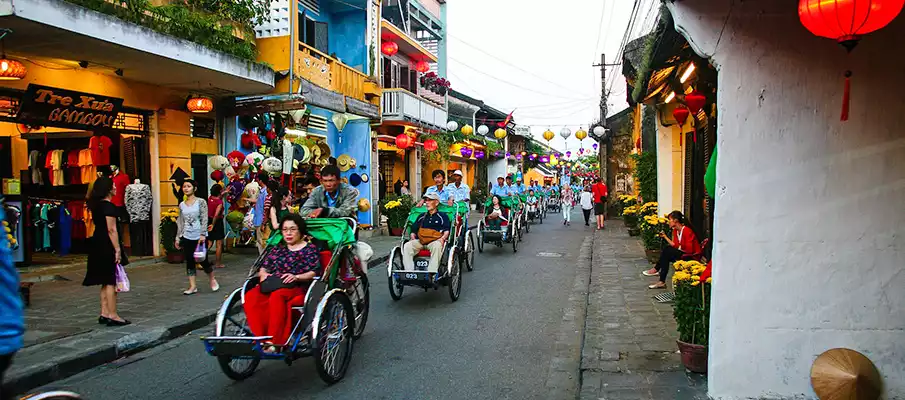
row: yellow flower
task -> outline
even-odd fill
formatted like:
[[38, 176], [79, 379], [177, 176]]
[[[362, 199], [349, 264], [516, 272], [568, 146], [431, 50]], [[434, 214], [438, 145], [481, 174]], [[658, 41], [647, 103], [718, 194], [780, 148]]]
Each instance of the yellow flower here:
[[699, 280], [695, 280], [691, 282], [691, 286], [697, 286], [701, 283], [700, 282]]
[[712, 277], [709, 277], [706, 279], [706, 283], [712, 283]]

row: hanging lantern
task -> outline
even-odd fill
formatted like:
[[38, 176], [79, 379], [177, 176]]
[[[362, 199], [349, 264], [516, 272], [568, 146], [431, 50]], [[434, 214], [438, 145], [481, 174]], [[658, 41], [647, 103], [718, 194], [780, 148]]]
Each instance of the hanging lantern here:
[[521, 161], [523, 157], [523, 155], [521, 154], [517, 154], [516, 156], [516, 160], [517, 160]]
[[457, 130], [459, 126], [457, 122], [451, 120], [450, 122], [449, 120], [446, 126], [448, 131], [453, 132]]
[[424, 73], [430, 70], [430, 68], [429, 64], [425, 61], [419, 61], [415, 63], [415, 70], [419, 72]]
[[0, 58], [0, 80], [21, 80], [27, 75], [27, 68], [19, 61], [7, 58], [4, 53], [1, 60]]
[[580, 148], [579, 151], [579, 155], [583, 154], [584, 152], [584, 148]]
[[207, 113], [213, 110], [213, 103], [211, 99], [206, 97], [200, 96], [194, 96], [188, 100], [186, 106], [189, 111], [193, 113]]
[[572, 151], [567, 151], [565, 154], [566, 158], [570, 158], [572, 153], [570, 152]]
[[399, 48], [397, 43], [391, 41], [387, 41], [382, 43], [381, 47], [381, 51], [384, 55], [391, 56], [392, 56], [398, 53]]
[[407, 135], [403, 133], [396, 136], [395, 143], [397, 148], [401, 149], [405, 149], [409, 147], [412, 143], [412, 139]]
[[489, 132], [489, 128], [485, 125], [480, 125], [477, 130], [478, 134], [482, 136], [486, 136]]
[[500, 157], [502, 153], [500, 152], [502, 151], [495, 151], [494, 153], [494, 157]]
[[676, 107], [673, 111], [673, 115], [676, 121], [679, 123], [680, 127], [685, 124], [690, 114], [688, 109], [684, 107]]
[[584, 130], [580, 128], [575, 134], [575, 137], [580, 140], [584, 140], [587, 137], [588, 133]]
[[602, 126], [597, 126], [593, 128], [593, 132], [595, 136], [599, 138], [603, 138], [604, 137], [606, 133], [606, 129]]
[[545, 155], [540, 157], [540, 162], [545, 164], [550, 162], [550, 157]]
[[475, 151], [474, 155], [476, 159], [483, 159], [485, 156], [485, 152], [483, 151]]
[[598, 144], [596, 143], [592, 144], [593, 151], [594, 150], [596, 151], [598, 148]]
[[507, 159], [511, 158], [511, 156], [512, 156], [510, 152], [506, 152], [505, 156], [506, 156]]
[[505, 138], [507, 134], [506, 130], [502, 128], [499, 128], [495, 130], [494, 135], [497, 139], [501, 139]]
[[[860, 40], [862, 36], [885, 27], [897, 17], [905, 4], [905, 0], [837, 0], [833, 1], [819, 0], [799, 0], [798, 10], [801, 23], [814, 35], [834, 39], [849, 52], [853, 50]], [[840, 121], [847, 121], [849, 116], [850, 89], [852, 72], [849, 70], [844, 72], [844, 78], [843, 103]]]
[[432, 152], [438, 149], [438, 144], [436, 140], [432, 139], [429, 139], [424, 141], [423, 146], [426, 151]]
[[543, 138], [549, 142], [550, 141], [555, 137], [555, 134], [551, 131], [548, 128], [543, 134]]
[[474, 132], [474, 128], [468, 124], [467, 124], [462, 127], [461, 131], [463, 135], [470, 135]]
[[572, 133], [570, 129], [566, 127], [565, 127], [560, 131], [560, 135], [565, 139], [567, 139], [571, 136], [571, 132]]
[[473, 149], [469, 147], [465, 146], [466, 147], [462, 147], [460, 150], [461, 155], [466, 158], [470, 158], [471, 157], [473, 153]]
[[692, 114], [696, 114], [702, 109], [704, 105], [706, 100], [705, 96], [696, 90], [685, 96], [685, 102], [689, 109]]

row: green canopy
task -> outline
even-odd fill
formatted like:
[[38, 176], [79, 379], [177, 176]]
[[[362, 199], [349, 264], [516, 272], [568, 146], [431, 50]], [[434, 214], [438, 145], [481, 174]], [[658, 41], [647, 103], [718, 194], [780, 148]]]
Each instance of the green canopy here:
[[[468, 202], [456, 202], [452, 206], [442, 203], [438, 206], [438, 211], [446, 213], [449, 217], [451, 222], [455, 221], [457, 215], [466, 215], [470, 210]], [[419, 216], [427, 212], [427, 207], [424, 206], [420, 207], [413, 207], [408, 217], [407, 225], [413, 224]]]
[[704, 181], [707, 192], [711, 197], [715, 198], [716, 165], [717, 159], [717, 151], [715, 147], [713, 152], [704, 177]]
[[353, 230], [346, 219], [332, 218], [316, 218], [305, 220], [308, 232], [312, 236], [316, 239], [326, 241], [331, 249], [335, 249], [339, 246], [348, 245], [356, 242], [355, 235]]
[[[501, 206], [507, 208], [513, 208], [518, 206], [518, 200], [514, 197], [507, 196], [505, 197], [501, 197]], [[485, 206], [490, 207], [492, 204], [492, 197], [485, 202]]]

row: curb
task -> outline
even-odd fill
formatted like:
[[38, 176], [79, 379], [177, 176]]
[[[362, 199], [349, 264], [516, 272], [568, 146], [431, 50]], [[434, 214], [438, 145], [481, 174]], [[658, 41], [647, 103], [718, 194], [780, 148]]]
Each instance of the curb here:
[[[147, 350], [205, 327], [216, 321], [217, 309], [211, 311], [187, 316], [168, 327], [153, 327], [147, 330], [124, 336], [114, 342], [87, 348], [75, 356], [68, 359], [52, 360], [42, 364], [29, 366], [21, 370], [14, 376], [8, 376], [5, 385], [14, 393], [24, 393], [34, 389], [72, 376], [85, 371], [134, 354]], [[368, 270], [377, 267], [389, 260], [389, 253], [368, 260]]]
[[554, 348], [554, 355], [549, 368], [549, 373], [545, 383], [546, 394], [545, 399], [554, 399], [573, 400], [578, 398], [581, 383], [580, 374], [582, 348], [584, 339], [592, 261], [593, 234], [585, 238], [580, 249], [576, 265], [576, 272], [572, 290], [569, 296], [569, 304], [565, 310]]

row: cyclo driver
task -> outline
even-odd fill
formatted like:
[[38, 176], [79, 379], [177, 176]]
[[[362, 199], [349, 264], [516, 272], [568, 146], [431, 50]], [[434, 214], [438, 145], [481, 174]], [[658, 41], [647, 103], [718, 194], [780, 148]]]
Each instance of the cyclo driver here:
[[411, 271], [415, 270], [414, 263], [414, 258], [421, 249], [427, 248], [431, 253], [428, 266], [429, 277], [431, 281], [435, 281], [439, 266], [440, 258], [443, 252], [446, 241], [450, 235], [451, 225], [449, 217], [437, 209], [441, 199], [437, 193], [426, 193], [423, 198], [428, 211], [420, 216], [412, 226], [410, 239], [403, 247], [403, 264], [406, 270]]

